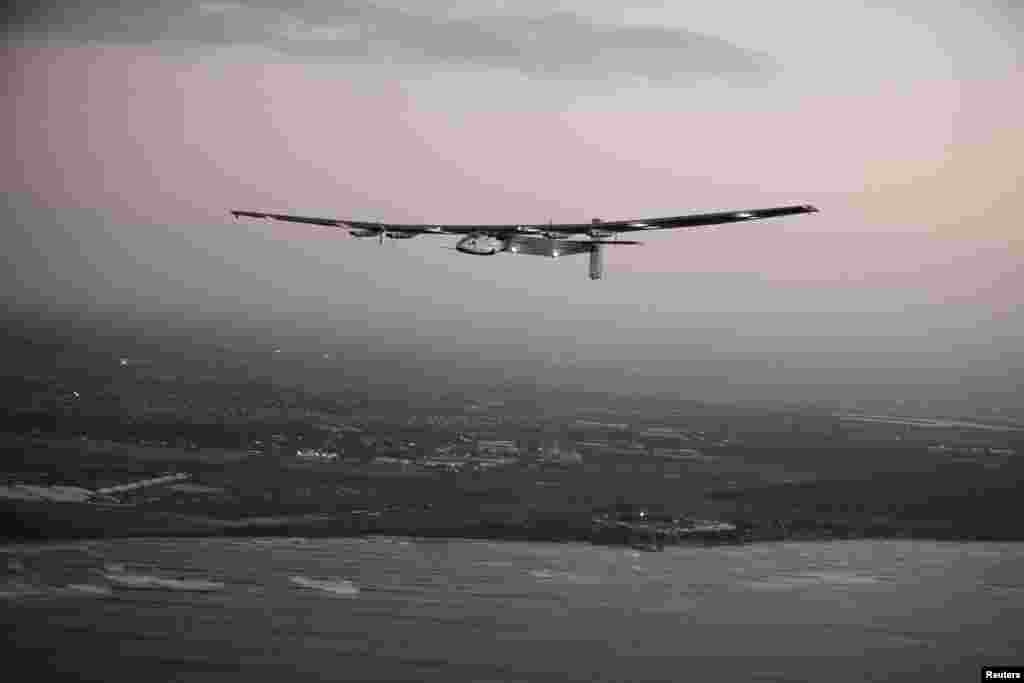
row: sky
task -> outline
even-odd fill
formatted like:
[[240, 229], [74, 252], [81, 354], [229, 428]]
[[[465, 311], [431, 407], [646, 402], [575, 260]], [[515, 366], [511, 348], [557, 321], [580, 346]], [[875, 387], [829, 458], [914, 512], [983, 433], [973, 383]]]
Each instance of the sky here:
[[[4, 20], [2, 133], [6, 263], [0, 282], [6, 304], [192, 311], [245, 328], [247, 320], [418, 349], [424, 360], [441, 348], [473, 363], [611, 370], [636, 387], [676, 387], [689, 398], [742, 396], [919, 395], [972, 382], [969, 391], [1015, 393], [1022, 381], [1024, 250], [1020, 216], [1024, 213], [1024, 12], [1009, 0], [787, 1], [764, 3], [723, 0], [691, 7], [675, 2], [440, 0], [201, 2], [145, 0], [65, 6], [16, 2]], [[343, 231], [276, 223], [230, 221], [228, 210], [240, 209], [398, 222], [582, 222], [795, 204], [814, 203], [822, 212], [697, 232], [658, 231], [608, 253], [606, 280], [588, 281], [585, 257], [554, 260], [507, 255], [472, 258], [447, 249], [454, 238], [424, 237], [383, 244], [349, 238]]]

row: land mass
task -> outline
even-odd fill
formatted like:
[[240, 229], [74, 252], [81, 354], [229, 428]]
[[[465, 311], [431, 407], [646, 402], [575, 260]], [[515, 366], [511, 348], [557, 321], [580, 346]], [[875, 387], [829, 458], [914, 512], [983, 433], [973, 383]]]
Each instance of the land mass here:
[[2, 346], [3, 374], [9, 390], [0, 399], [0, 504], [5, 539], [183, 535], [341, 535], [378, 534], [642, 543], [651, 541], [715, 543], [794, 538], [911, 537], [943, 539], [1024, 540], [1019, 492], [1024, 478], [1024, 427], [1008, 417], [984, 420], [976, 415], [900, 416], [838, 409], [829, 403], [767, 406], [712, 404], [676, 396], [601, 395], [579, 387], [543, 388], [523, 382], [456, 383], [409, 377], [405, 385], [377, 381], [365, 366], [327, 352], [160, 338], [56, 327], [22, 327]]
[[[743, 468], [764, 474], [762, 459], [785, 460], [779, 453], [722, 454], [684, 481], [678, 468], [651, 467], [647, 457], [636, 455], [628, 472], [621, 456], [605, 463], [522, 463], [486, 470], [429, 469], [409, 465], [290, 461], [168, 448], [90, 450], [85, 443], [7, 435], [4, 454], [20, 449], [22, 462], [36, 474], [49, 468], [62, 483], [8, 484], [2, 489], [3, 536], [7, 541], [134, 536], [347, 536], [368, 534], [525, 540], [708, 544], [815, 538], [919, 538], [957, 540], [1024, 540], [1018, 484], [1024, 474], [1016, 457], [999, 463], [963, 461], [933, 463], [928, 472], [879, 471], [865, 474], [862, 464], [842, 479], [803, 478], [769, 484]], [[125, 483], [100, 488], [70, 487], [69, 481], [96, 482], [96, 471], [108, 478], [120, 472]], [[788, 472], [795, 473], [801, 456], [788, 452]], [[716, 470], [730, 470], [730, 482], [723, 486]], [[143, 483], [148, 475], [155, 484], [134, 488], [129, 477]]]

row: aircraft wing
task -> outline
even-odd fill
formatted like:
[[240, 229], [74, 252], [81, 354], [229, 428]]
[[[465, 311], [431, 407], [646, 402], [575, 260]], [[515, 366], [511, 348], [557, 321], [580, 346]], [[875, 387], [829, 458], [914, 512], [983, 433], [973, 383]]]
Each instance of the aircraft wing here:
[[497, 236], [505, 236], [519, 233], [574, 234], [588, 234], [595, 229], [614, 233], [645, 230], [689, 228], [816, 212], [816, 207], [809, 205], [790, 206], [654, 218], [583, 223], [487, 224], [397, 224], [258, 212], [235, 210], [231, 211], [232, 216], [284, 221], [346, 229], [356, 231], [404, 233], [410, 236], [418, 234], [485, 234]]
[[292, 222], [329, 227], [358, 230], [385, 230], [395, 232], [408, 232], [412, 233], [437, 232], [431, 226], [394, 225], [378, 222], [356, 221], [352, 220], [270, 213], [234, 210], [230, 212], [234, 218], [244, 217]]
[[457, 225], [435, 224], [400, 224], [305, 216], [235, 210], [230, 212], [234, 218], [244, 217], [292, 222], [361, 231], [385, 231], [389, 233], [405, 233], [410, 235], [423, 234], [467, 234], [482, 233], [507, 234], [519, 231], [521, 226], [507, 225]]
[[[800, 214], [818, 212], [817, 208], [810, 205], [796, 205], [779, 207], [687, 215], [680, 216], [614, 221], [603, 221], [594, 225], [588, 225], [587, 228], [597, 227], [610, 232], [628, 232], [644, 230], [690, 228], [761, 219]], [[554, 226], [556, 230], [560, 226]]]

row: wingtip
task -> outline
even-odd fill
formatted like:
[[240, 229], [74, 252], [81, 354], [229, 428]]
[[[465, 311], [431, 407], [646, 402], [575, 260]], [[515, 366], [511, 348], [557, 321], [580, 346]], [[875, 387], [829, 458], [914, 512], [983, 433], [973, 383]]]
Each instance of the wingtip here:
[[242, 210], [231, 210], [230, 213], [234, 219], [247, 218], [271, 218], [268, 215], [250, 211]]
[[816, 206], [808, 204], [802, 207], [806, 212], [811, 213], [819, 212], [819, 210]]

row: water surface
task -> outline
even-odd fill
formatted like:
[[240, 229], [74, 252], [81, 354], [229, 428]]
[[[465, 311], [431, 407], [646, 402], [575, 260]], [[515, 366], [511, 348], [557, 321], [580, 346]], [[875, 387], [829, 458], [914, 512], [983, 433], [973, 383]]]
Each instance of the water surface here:
[[122, 681], [270, 681], [341, 680], [382, 681], [678, 681], [710, 676], [719, 681], [890, 680], [975, 680], [982, 664], [1024, 662], [1024, 544], [863, 541], [765, 544], [722, 548], [671, 548], [660, 554], [589, 545], [373, 538], [369, 539], [243, 539], [125, 540], [1, 548], [0, 623], [18, 664], [73, 680]]

